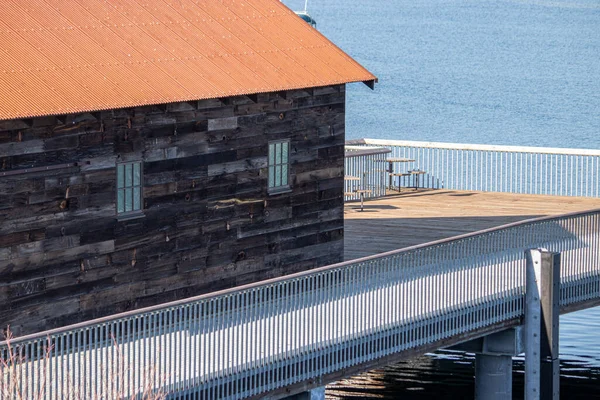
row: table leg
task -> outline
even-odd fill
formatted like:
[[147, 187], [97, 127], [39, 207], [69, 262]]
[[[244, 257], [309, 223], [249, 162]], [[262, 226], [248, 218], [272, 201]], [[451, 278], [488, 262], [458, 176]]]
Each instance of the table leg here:
[[360, 210], [361, 212], [364, 211], [364, 195], [361, 191], [360, 196], [361, 204], [361, 208]]
[[419, 186], [419, 179], [421, 175], [422, 174], [415, 174], [414, 177], [414, 190], [417, 191]]
[[393, 165], [390, 161], [388, 167], [389, 185], [389, 190], [392, 190], [393, 180], [393, 175], [392, 177], [393, 169]]

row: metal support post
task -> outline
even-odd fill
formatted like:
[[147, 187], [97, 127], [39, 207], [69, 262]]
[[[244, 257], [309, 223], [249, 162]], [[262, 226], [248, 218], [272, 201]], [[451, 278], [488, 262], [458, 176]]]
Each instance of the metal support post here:
[[559, 400], [559, 361], [558, 346], [559, 322], [560, 254], [540, 249], [526, 251], [527, 264], [526, 271], [526, 298], [525, 321], [525, 400], [535, 400], [544, 399]]
[[542, 255], [542, 286], [541, 294], [542, 317], [541, 356], [541, 398], [546, 399], [559, 400], [559, 383], [560, 379], [559, 368], [559, 325], [560, 303], [560, 254], [556, 253], [546, 253]]

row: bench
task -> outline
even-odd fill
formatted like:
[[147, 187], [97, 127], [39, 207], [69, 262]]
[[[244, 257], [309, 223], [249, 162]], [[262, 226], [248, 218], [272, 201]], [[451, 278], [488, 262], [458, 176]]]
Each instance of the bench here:
[[390, 182], [392, 181], [393, 177], [398, 177], [398, 192], [401, 192], [401, 188], [400, 181], [401, 178], [411, 176], [411, 173], [407, 172], [402, 172], [398, 173], [390, 173]]

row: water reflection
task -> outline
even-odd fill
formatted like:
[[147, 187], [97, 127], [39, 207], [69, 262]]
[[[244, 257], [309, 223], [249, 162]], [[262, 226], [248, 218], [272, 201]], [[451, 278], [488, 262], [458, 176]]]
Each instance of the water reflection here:
[[[474, 383], [475, 359], [474, 355], [447, 351], [441, 351], [433, 354], [420, 357], [366, 373], [359, 376], [337, 382], [328, 386], [326, 394], [328, 399], [399, 399], [406, 400], [417, 399], [421, 400], [430, 399], [472, 399], [474, 394]], [[600, 306], [568, 315], [561, 316], [560, 335], [561, 367], [561, 399], [600, 399]], [[513, 364], [513, 399], [523, 399], [524, 367], [523, 358], [516, 358]]]
[[[381, 369], [372, 371], [353, 378], [340, 381], [327, 387], [327, 399], [438, 399], [473, 399], [474, 389], [474, 355], [466, 355], [449, 352], [441, 352], [431, 355], [417, 358]], [[600, 367], [582, 363], [578, 360], [565, 359], [561, 361], [561, 399], [600, 399]], [[523, 399], [523, 360], [515, 360], [513, 372], [513, 399]]]

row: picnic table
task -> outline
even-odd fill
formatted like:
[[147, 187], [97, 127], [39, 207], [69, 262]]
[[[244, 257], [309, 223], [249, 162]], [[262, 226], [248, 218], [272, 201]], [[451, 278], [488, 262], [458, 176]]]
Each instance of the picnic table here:
[[384, 160], [379, 160], [380, 162], [384, 162], [388, 164], [388, 169], [386, 170], [389, 176], [389, 180], [388, 189], [392, 190], [393, 186], [393, 177], [399, 177], [398, 188], [400, 192], [400, 181], [401, 177], [407, 176], [411, 175], [405, 172], [401, 172], [395, 173], [394, 170], [394, 164], [415, 162], [415, 160], [413, 159], [401, 157], [391, 157]]
[[[351, 192], [345, 192], [344, 195], [347, 196], [359, 195], [361, 203], [360, 210], [360, 211], [364, 211], [364, 195], [368, 193], [371, 193], [371, 190], [363, 189], [358, 188], [360, 189], [356, 189], [349, 191]], [[344, 180], [347, 181], [360, 181], [359, 177], [349, 175], [345, 175]]]

